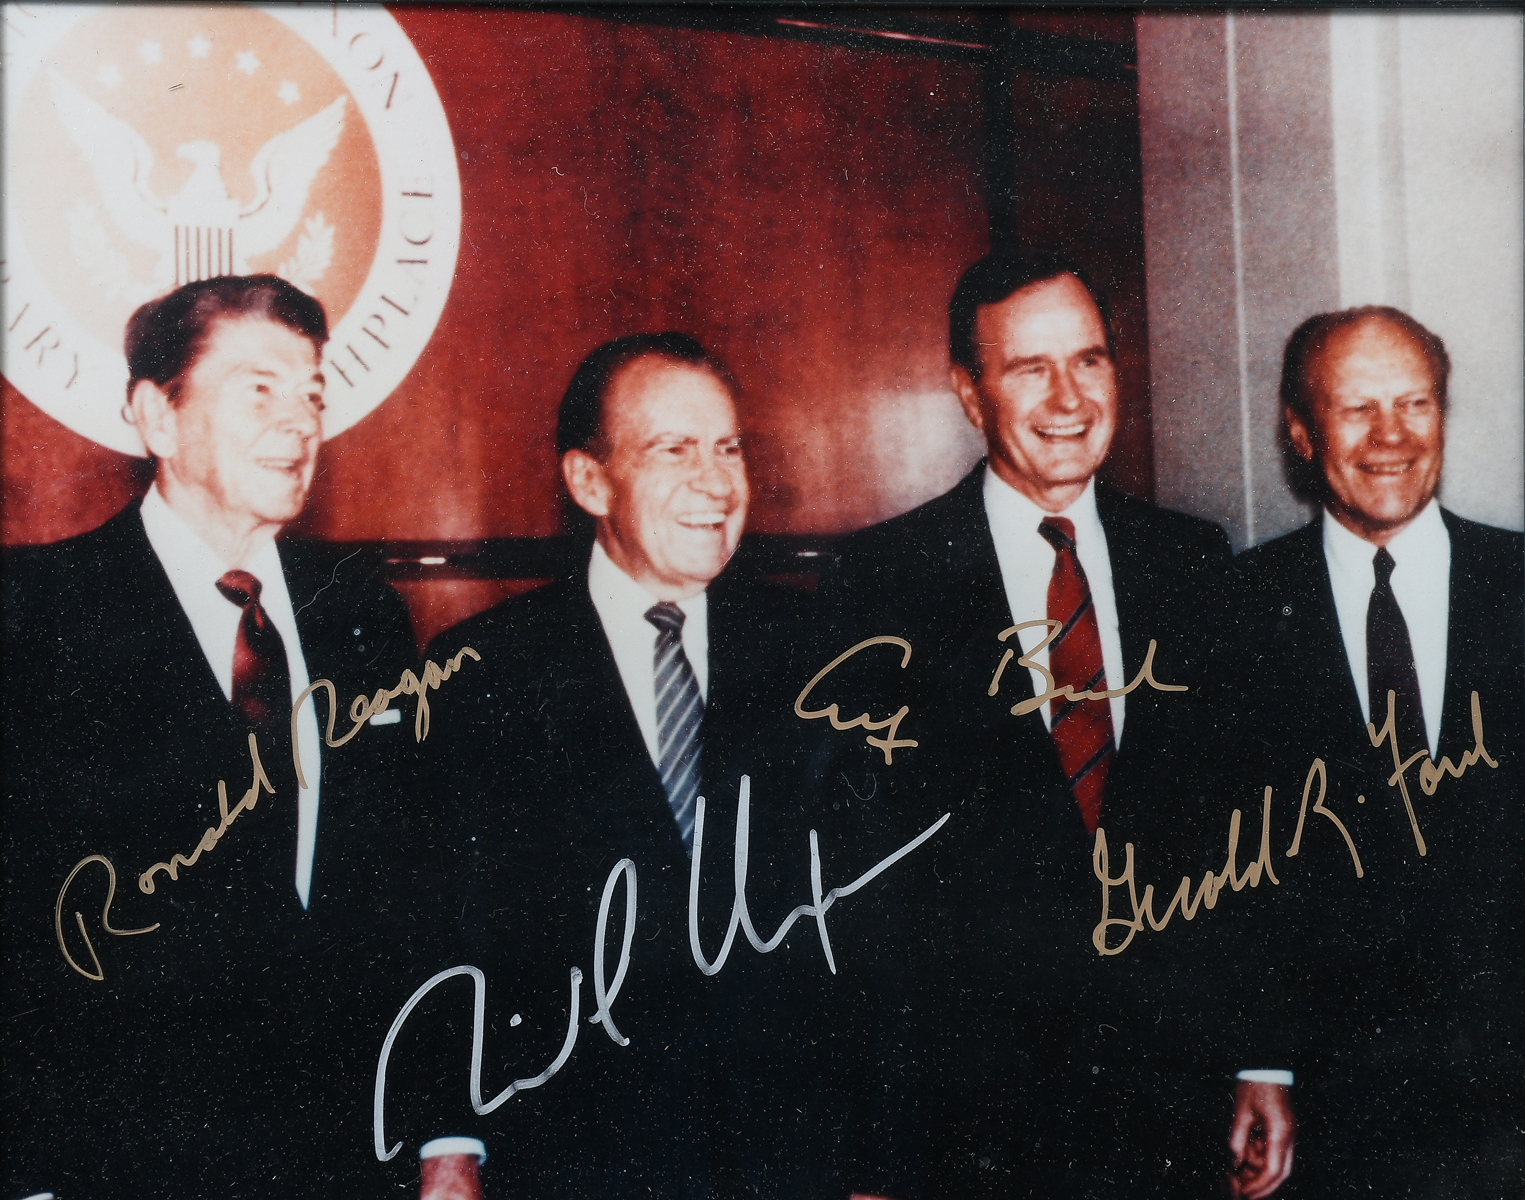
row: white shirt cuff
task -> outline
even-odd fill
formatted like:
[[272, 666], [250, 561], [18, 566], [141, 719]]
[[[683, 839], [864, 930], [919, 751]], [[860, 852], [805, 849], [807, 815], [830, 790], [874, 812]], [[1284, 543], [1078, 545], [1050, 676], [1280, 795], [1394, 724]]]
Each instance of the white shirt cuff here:
[[487, 1157], [485, 1145], [480, 1139], [461, 1136], [447, 1136], [434, 1139], [424, 1144], [420, 1149], [419, 1158], [423, 1160], [450, 1155], [474, 1155], [482, 1163]]
[[1280, 1069], [1255, 1069], [1239, 1071], [1236, 1075], [1237, 1080], [1249, 1082], [1273, 1084], [1285, 1087], [1291, 1087], [1294, 1083], [1293, 1071]]

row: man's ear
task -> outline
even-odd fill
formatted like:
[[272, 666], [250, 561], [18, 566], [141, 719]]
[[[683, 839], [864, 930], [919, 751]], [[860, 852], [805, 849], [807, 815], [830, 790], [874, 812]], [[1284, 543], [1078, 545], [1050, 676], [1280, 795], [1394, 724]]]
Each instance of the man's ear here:
[[561, 459], [562, 477], [574, 502], [594, 517], [608, 516], [612, 498], [612, 488], [603, 464], [585, 451], [573, 449], [566, 452]]
[[1294, 450], [1303, 461], [1312, 463], [1314, 456], [1314, 448], [1311, 431], [1302, 418], [1290, 408], [1285, 408], [1284, 413], [1287, 424], [1289, 438]]
[[134, 423], [149, 453], [159, 460], [172, 459], [178, 451], [178, 413], [165, 390], [151, 380], [139, 380], [133, 387], [128, 403]]
[[975, 383], [966, 368], [954, 363], [950, 368], [950, 381], [968, 420], [981, 434], [985, 434], [984, 414], [981, 405], [981, 398]]

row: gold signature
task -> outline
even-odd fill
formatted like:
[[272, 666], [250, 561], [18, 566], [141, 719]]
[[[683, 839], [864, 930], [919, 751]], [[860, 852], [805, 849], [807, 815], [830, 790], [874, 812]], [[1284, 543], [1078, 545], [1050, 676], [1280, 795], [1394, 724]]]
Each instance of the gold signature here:
[[[172, 880], [178, 880], [178, 869], [195, 865], [203, 853], [213, 850], [240, 813], [256, 807], [261, 786], [271, 796], [274, 790], [260, 761], [255, 734], [249, 733], [248, 741], [254, 775], [250, 788], [233, 808], [229, 809], [225, 780], [218, 781], [219, 804], [221, 820], [217, 826], [208, 827], [199, 843], [189, 856], [177, 853], [167, 862], [156, 863], [138, 878], [138, 887], [144, 894], [153, 894], [156, 889], [155, 874], [161, 871], [167, 872]], [[116, 871], [110, 860], [102, 854], [92, 854], [77, 862], [61, 885], [55, 905], [55, 930], [62, 953], [69, 966], [83, 976], [94, 981], [104, 981], [104, 972], [85, 926], [82, 914], [76, 910], [74, 916], [96, 969], [93, 973], [80, 966], [69, 952], [63, 936], [63, 913], [65, 897], [74, 879], [86, 865], [96, 861], [104, 866], [108, 875], [108, 893], [102, 909], [101, 923], [104, 931], [115, 936], [131, 936], [152, 932], [160, 928], [160, 922], [140, 929], [124, 930], [112, 927], [109, 916], [116, 888]]]
[[[1260, 854], [1241, 876], [1235, 865], [1242, 812], [1235, 808], [1230, 819], [1227, 860], [1221, 872], [1208, 871], [1192, 899], [1192, 878], [1184, 876], [1162, 918], [1153, 912], [1154, 886], [1148, 884], [1140, 901], [1135, 880], [1134, 845], [1126, 842], [1123, 874], [1112, 878], [1104, 829], [1098, 827], [1093, 854], [1093, 871], [1103, 887], [1101, 918], [1092, 933], [1093, 944], [1101, 955], [1116, 955], [1126, 948], [1147, 923], [1157, 933], [1165, 928], [1178, 908], [1185, 920], [1192, 920], [1201, 906], [1212, 909], [1225, 885], [1238, 892], [1246, 886], [1258, 887], [1262, 877], [1278, 885], [1270, 854], [1270, 817], [1273, 788], [1265, 786]], [[1498, 765], [1485, 747], [1479, 694], [1473, 690], [1470, 698], [1474, 744], [1457, 765], [1445, 756], [1437, 767], [1429, 758], [1427, 749], [1403, 758], [1396, 744], [1393, 691], [1388, 693], [1388, 713], [1381, 729], [1368, 722], [1368, 734], [1373, 747], [1390, 744], [1395, 768], [1387, 783], [1400, 787], [1420, 855], [1427, 852], [1405, 785], [1404, 772], [1421, 758], [1420, 785], [1426, 795], [1433, 795], [1444, 778], [1460, 779], [1468, 768], [1480, 761], [1496, 769]], [[1287, 857], [1298, 856], [1314, 782], [1319, 787], [1312, 811], [1329, 819], [1339, 831], [1351, 855], [1356, 878], [1364, 878], [1364, 870], [1353, 838], [1337, 814], [1326, 806], [1327, 772], [1323, 759], [1314, 758], [1305, 780], [1299, 815]], [[1127, 885], [1132, 918], [1110, 917], [1110, 889]], [[1109, 931], [1117, 925], [1128, 930], [1120, 945], [1108, 946]], [[1358, 803], [1365, 803], [1365, 796], [1357, 796]]]
[[1465, 753], [1459, 766], [1445, 756], [1437, 767], [1425, 748], [1404, 759], [1400, 757], [1395, 728], [1395, 691], [1388, 690], [1386, 718], [1380, 730], [1372, 722], [1367, 724], [1368, 735], [1373, 747], [1380, 748], [1385, 742], [1390, 745], [1394, 770], [1387, 782], [1390, 787], [1396, 783], [1403, 799], [1418, 852], [1422, 856], [1427, 855], [1427, 848], [1421, 833], [1409, 795], [1405, 773], [1414, 762], [1420, 760], [1420, 785], [1426, 797], [1434, 794], [1440, 781], [1448, 774], [1453, 778], [1460, 778], [1468, 767], [1482, 760], [1495, 769], [1498, 764], [1484, 748], [1479, 696], [1475, 690], [1471, 694], [1471, 711], [1475, 746]]
[[[191, 855], [175, 854], [169, 862], [156, 863], [139, 877], [138, 888], [146, 894], [154, 894], [156, 882], [153, 875], [164, 870], [176, 881], [181, 866], [194, 866], [203, 853], [213, 849], [240, 813], [255, 808], [261, 786], [273, 796], [274, 790], [260, 762], [255, 735], [251, 732], [248, 739], [255, 780], [237, 805], [229, 809], [225, 781], [219, 780], [218, 789], [221, 820], [218, 826], [208, 828]], [[108, 873], [108, 892], [102, 911], [101, 923], [104, 931], [115, 936], [132, 936], [155, 931], [160, 927], [160, 922], [140, 929], [122, 930], [111, 926], [109, 915], [116, 888], [116, 873], [113, 864], [104, 855], [92, 854], [76, 863], [61, 886], [55, 905], [55, 930], [62, 953], [69, 966], [85, 977], [95, 981], [104, 981], [104, 973], [85, 926], [82, 914], [76, 910], [74, 916], [95, 967], [95, 973], [83, 969], [68, 951], [63, 934], [63, 912], [65, 896], [75, 877], [89, 863], [100, 862]]]
[[[1056, 689], [1053, 675], [1045, 666], [1032, 660], [1031, 656], [1040, 653], [1055, 639], [1064, 625], [1058, 619], [1046, 618], [1018, 623], [1001, 632], [997, 639], [1003, 642], [1023, 629], [1047, 625], [1049, 632], [1032, 650], [1016, 658], [1018, 666], [1038, 671], [1046, 681], [1044, 693], [1016, 703], [1010, 710], [1013, 716], [1020, 716], [1037, 709], [1050, 700], [1062, 698], [1077, 702], [1084, 700], [1103, 700], [1127, 695], [1144, 683], [1158, 691], [1181, 692], [1190, 690], [1184, 685], [1168, 685], [1160, 683], [1153, 677], [1152, 664], [1157, 642], [1152, 638], [1139, 672], [1129, 684], [1119, 689], [1104, 689], [1098, 692], [1083, 690], [1077, 692], [1068, 684]], [[993, 697], [997, 694], [1004, 671], [1014, 656], [1014, 651], [1009, 648], [1004, 652], [986, 693]]]
[[[330, 703], [326, 743], [333, 748], [347, 743], [373, 715], [386, 711], [389, 701], [400, 695], [418, 695], [419, 709], [415, 722], [415, 736], [420, 741], [427, 736], [429, 725], [427, 690], [437, 687], [458, 669], [465, 654], [480, 662], [479, 654], [467, 646], [447, 661], [444, 670], [428, 660], [420, 677], [405, 670], [396, 689], [381, 688], [371, 697], [357, 695], [349, 711], [355, 727], [337, 741], [332, 733], [337, 699], [332, 682], [320, 679], [303, 691], [292, 708], [293, 757], [300, 786], [305, 787], [295, 727], [299, 706], [318, 688], [327, 688]], [[230, 808], [225, 780], [218, 780], [220, 823], [208, 827], [190, 855], [176, 853], [166, 862], [155, 863], [138, 877], [138, 888], [145, 894], [155, 894], [158, 872], [164, 872], [177, 882], [181, 868], [195, 866], [203, 854], [213, 850], [239, 816], [257, 806], [261, 790], [274, 797], [275, 790], [260, 760], [256, 737], [250, 732], [248, 742], [254, 781], [238, 802]], [[88, 863], [99, 862], [108, 873], [108, 891], [101, 917], [102, 929], [113, 936], [131, 936], [157, 931], [161, 923], [138, 929], [125, 930], [112, 927], [109, 915], [116, 888], [116, 870], [106, 856], [92, 853], [75, 864], [62, 884], [55, 905], [55, 932], [65, 960], [72, 969], [95, 982], [106, 978], [80, 912], [73, 914], [95, 966], [94, 973], [82, 967], [70, 953], [64, 940], [63, 915], [66, 895], [76, 876]]]
[[[1235, 867], [1242, 812], [1235, 808], [1230, 821], [1226, 864], [1221, 872], [1208, 871], [1199, 885], [1195, 899], [1191, 898], [1192, 879], [1184, 875], [1163, 916], [1158, 918], [1153, 913], [1154, 886], [1146, 885], [1141, 903], [1137, 893], [1134, 871], [1134, 844], [1125, 843], [1125, 864], [1122, 876], [1110, 877], [1108, 851], [1104, 829], [1098, 826], [1093, 854], [1093, 870], [1103, 886], [1101, 919], [1093, 930], [1092, 941], [1099, 953], [1105, 956], [1121, 953], [1142, 929], [1146, 920], [1157, 933], [1167, 926], [1178, 907], [1186, 921], [1193, 920], [1200, 906], [1214, 908], [1220, 893], [1226, 885], [1239, 892], [1246, 886], [1257, 887], [1263, 874], [1273, 884], [1279, 883], [1271, 863], [1270, 850], [1271, 787], [1265, 789], [1260, 853], [1241, 876]], [[1133, 914], [1131, 919], [1109, 917], [1110, 891], [1112, 887], [1127, 885]], [[1129, 931], [1121, 943], [1113, 948], [1108, 945], [1108, 930], [1118, 924]]]
[[146, 894], [154, 894], [156, 884], [154, 877], [157, 872], [166, 871], [172, 880], [178, 881], [178, 872], [181, 867], [194, 866], [204, 852], [214, 849], [234, 821], [242, 812], [251, 810], [256, 806], [261, 788], [274, 797], [275, 791], [260, 761], [255, 734], [249, 733], [248, 740], [254, 775], [253, 782], [238, 803], [230, 811], [225, 780], [218, 780], [218, 795], [221, 820], [217, 826], [207, 828], [203, 836], [189, 857], [176, 853], [170, 861], [155, 863], [138, 878], [139, 890]]
[[297, 730], [298, 713], [303, 703], [319, 688], [327, 690], [329, 705], [325, 742], [330, 748], [342, 746], [352, 739], [369, 720], [388, 709], [391, 700], [401, 695], [417, 695], [419, 699], [415, 720], [415, 740], [420, 742], [429, 735], [430, 715], [427, 694], [430, 688], [436, 689], [458, 669], [465, 655], [480, 663], [480, 655], [468, 645], [446, 660], [443, 670], [431, 660], [427, 661], [420, 677], [405, 668], [395, 688], [379, 688], [372, 697], [358, 694], [350, 704], [349, 715], [353, 723], [351, 730], [336, 740], [333, 735], [338, 703], [336, 689], [330, 680], [320, 678], [302, 691], [293, 706], [291, 717], [291, 741], [294, 764], [300, 788], [308, 788], [302, 765]]
[[[1047, 636], [1029, 652], [1017, 657], [1014, 650], [1007, 647], [997, 667], [987, 691], [988, 696], [996, 696], [1006, 668], [1015, 656], [1018, 666], [1038, 671], [1046, 682], [1045, 692], [1011, 706], [1012, 715], [1023, 716], [1053, 699], [1086, 700], [1103, 700], [1127, 695], [1146, 683], [1157, 691], [1182, 692], [1190, 690], [1184, 685], [1165, 685], [1153, 677], [1153, 661], [1158, 642], [1151, 640], [1142, 665], [1134, 679], [1125, 687], [1098, 691], [1076, 690], [1071, 684], [1056, 688], [1051, 671], [1031, 658], [1049, 646], [1062, 628], [1062, 621], [1046, 618], [1017, 623], [1001, 632], [997, 640], [1004, 642], [1023, 629], [1039, 626], [1048, 627]], [[870, 731], [888, 729], [888, 737], [866, 736], [865, 741], [884, 752], [886, 765], [893, 765], [893, 751], [898, 748], [919, 746], [918, 741], [898, 739], [898, 727], [911, 709], [904, 705], [892, 716], [875, 721], [866, 712], [851, 721], [841, 721], [837, 704], [811, 711], [803, 710], [803, 702], [820, 680], [847, 659], [868, 647], [881, 644], [895, 645], [903, 650], [901, 665], [903, 670], [909, 663], [912, 652], [911, 644], [903, 638], [885, 635], [865, 639], [833, 660], [810, 680], [795, 701], [794, 712], [803, 719], [829, 718], [834, 729], [840, 731], [860, 727]]]
[[828, 718], [833, 728], [839, 731], [860, 727], [870, 731], [888, 729], [888, 737], [865, 736], [866, 743], [883, 751], [886, 765], [893, 765], [892, 753], [895, 749], [919, 746], [918, 741], [910, 739], [898, 739], [898, 729], [901, 721], [911, 710], [904, 704], [893, 716], [874, 722], [866, 712], [849, 722], [840, 720], [838, 705], [834, 703], [826, 708], [807, 712], [802, 707], [803, 702], [818, 682], [843, 662], [868, 647], [880, 644], [890, 644], [902, 648], [901, 668], [908, 666], [912, 653], [910, 642], [898, 637], [885, 635], [870, 638], [860, 642], [841, 654], [815, 675], [796, 698], [793, 712], [802, 719]]
[[144, 928], [126, 930], [114, 928], [110, 922], [109, 915], [116, 887], [116, 872], [111, 862], [104, 855], [92, 854], [79, 861], [72, 869], [61, 887], [55, 906], [55, 929], [60, 948], [68, 965], [86, 978], [96, 981], [104, 981], [104, 972], [87, 932], [82, 914], [76, 910], [74, 916], [95, 965], [95, 972], [91, 973], [80, 966], [67, 949], [63, 932], [63, 911], [65, 895], [77, 874], [89, 863], [98, 862], [104, 866], [108, 875], [108, 890], [101, 914], [102, 929], [115, 936], [132, 936], [155, 931], [160, 927], [160, 922]]

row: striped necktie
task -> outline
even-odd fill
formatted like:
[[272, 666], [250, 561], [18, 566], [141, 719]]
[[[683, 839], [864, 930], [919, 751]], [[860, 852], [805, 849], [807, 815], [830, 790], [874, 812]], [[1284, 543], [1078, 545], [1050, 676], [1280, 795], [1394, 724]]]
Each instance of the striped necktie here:
[[654, 654], [656, 707], [658, 730], [659, 773], [685, 849], [691, 856], [695, 807], [700, 784], [702, 744], [699, 730], [704, 716], [704, 703], [695, 673], [684, 651], [681, 634], [686, 614], [676, 605], [665, 601], [652, 606], [643, 616], [658, 629]]
[[[1040, 523], [1039, 532], [1055, 548], [1056, 556], [1048, 592], [1047, 617], [1061, 622], [1061, 629], [1048, 646], [1049, 667], [1056, 689], [1070, 685], [1075, 692], [1104, 690], [1105, 676], [1099, 624], [1086, 576], [1078, 558], [1072, 521], [1051, 516]], [[1109, 700], [1053, 700], [1050, 729], [1070, 791], [1076, 800], [1088, 832], [1094, 834], [1099, 824], [1104, 790], [1115, 748]]]

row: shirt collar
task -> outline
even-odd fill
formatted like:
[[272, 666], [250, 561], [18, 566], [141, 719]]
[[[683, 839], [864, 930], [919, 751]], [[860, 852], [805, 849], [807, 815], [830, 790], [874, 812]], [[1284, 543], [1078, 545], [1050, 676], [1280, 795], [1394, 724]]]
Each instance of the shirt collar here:
[[[141, 515], [150, 544], [172, 579], [214, 584], [230, 568], [183, 517], [172, 508], [154, 483], [145, 496], [141, 508]], [[263, 583], [282, 573], [279, 555], [273, 537], [263, 541], [244, 567]]]
[[1071, 520], [1075, 527], [1077, 542], [1090, 533], [1102, 534], [1095, 496], [1095, 477], [1088, 480], [1082, 493], [1062, 512], [1055, 514], [1048, 513], [997, 475], [987, 462], [983, 484], [984, 503], [993, 528], [1002, 532], [1012, 531], [1042, 536], [1037, 533], [1041, 521], [1053, 515]]
[[[1396, 563], [1434, 561], [1449, 552], [1449, 539], [1437, 500], [1432, 497], [1420, 513], [1392, 538], [1386, 547]], [[1325, 509], [1323, 516], [1322, 540], [1326, 555], [1333, 568], [1341, 572], [1359, 571], [1372, 572], [1377, 546], [1349, 530]]]
[[[635, 581], [614, 563], [600, 543], [595, 539], [588, 574], [589, 590], [600, 612], [613, 611], [640, 619], [659, 599]], [[701, 592], [695, 596], [675, 602], [688, 619], [707, 612], [707, 592]]]

